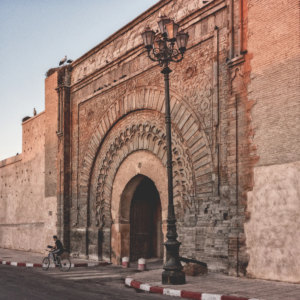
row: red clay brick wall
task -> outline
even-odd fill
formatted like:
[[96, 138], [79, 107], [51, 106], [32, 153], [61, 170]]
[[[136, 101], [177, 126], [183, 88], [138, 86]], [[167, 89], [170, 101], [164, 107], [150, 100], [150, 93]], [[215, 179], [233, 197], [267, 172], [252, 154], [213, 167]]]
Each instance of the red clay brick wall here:
[[[90, 139], [100, 119], [109, 107], [113, 103], [123, 95], [133, 93], [137, 88], [142, 86], [163, 87], [163, 78], [158, 67], [151, 63], [142, 47], [139, 31], [146, 24], [143, 20], [137, 27], [128, 29], [129, 40], [124, 36], [117, 37], [113, 44], [103, 48], [93, 54], [91, 58], [80, 63], [75, 62], [72, 74], [71, 102], [72, 108], [72, 193], [71, 224], [72, 238], [71, 243], [76, 251], [83, 253], [85, 249], [86, 234], [83, 229], [94, 221], [89, 219], [87, 201], [84, 196], [88, 193], [88, 183], [90, 174], [86, 175], [83, 166], [84, 159], [89, 163], [97, 157], [85, 157], [88, 148], [95, 143]], [[227, 102], [228, 84], [228, 79], [226, 59], [228, 55], [227, 26], [227, 10], [225, 1], [212, 1], [202, 10], [202, 14], [194, 14], [198, 6], [192, 1], [188, 2], [189, 12], [183, 2], [171, 4], [164, 0], [165, 6], [162, 10], [179, 20], [190, 14], [183, 23], [190, 35], [189, 50], [184, 61], [179, 64], [171, 64], [172, 70], [170, 85], [172, 91], [180, 96], [180, 102], [176, 105], [176, 109], [185, 102], [192, 107], [205, 129], [205, 137], [209, 140], [211, 151], [215, 154], [215, 128], [211, 116], [218, 116], [217, 103], [211, 104], [218, 98], [217, 81], [220, 72], [220, 101]], [[227, 198], [221, 204], [216, 192], [215, 198], [209, 198], [212, 193], [213, 185], [218, 185], [218, 178], [214, 183], [210, 173], [205, 178], [199, 179], [199, 184], [195, 187], [197, 195], [195, 202], [196, 210], [202, 212], [196, 217], [192, 215], [191, 219], [198, 218], [198, 225], [203, 226], [203, 230], [195, 230], [190, 223], [180, 231], [180, 238], [184, 243], [182, 250], [183, 255], [213, 262], [220, 259], [221, 268], [226, 270], [228, 250], [227, 234], [230, 221], [223, 219], [228, 211]], [[113, 56], [109, 63], [97, 70], [94, 69], [105, 58], [101, 54]], [[159, 10], [148, 19], [156, 26]], [[113, 53], [108, 50], [112, 46], [116, 47]], [[122, 52], [125, 46], [129, 49], [127, 53]], [[117, 62], [122, 54], [122, 61]], [[224, 234], [218, 234], [223, 230]], [[206, 237], [209, 242], [205, 243]]]
[[299, 0], [268, 1], [250, 0], [248, 2], [249, 9], [248, 28], [249, 35], [248, 46], [248, 52], [254, 55], [251, 61], [251, 81], [248, 90], [251, 99], [255, 101], [251, 114], [255, 128], [254, 142], [258, 148], [257, 152], [260, 157], [259, 166], [285, 163], [300, 160], [300, 105], [299, 101], [300, 97], [300, 76], [299, 78], [300, 67]]
[[253, 184], [253, 191], [247, 193], [247, 216], [248, 220], [245, 224], [246, 244], [250, 262], [246, 270], [249, 277], [296, 282], [300, 282], [299, 243], [300, 191], [299, 183], [300, 171], [300, 88], [300, 59], [299, 0], [270, 1], [248, 0], [248, 51], [251, 59], [249, 66], [251, 68], [250, 81], [248, 85], [248, 97], [255, 103], [251, 110], [251, 118], [254, 129], [252, 137], [253, 143], [257, 149], [257, 153], [260, 158], [254, 169]]
[[5, 248], [14, 249], [37, 252], [42, 252], [47, 238], [47, 232], [44, 227], [50, 228], [53, 217], [48, 215], [48, 208], [44, 203], [44, 171], [45, 161], [44, 151], [45, 139], [44, 135], [45, 129], [45, 125], [44, 121], [45, 113], [41, 113], [22, 123], [20, 130], [22, 130], [22, 153], [9, 159], [0, 162], [0, 247]]
[[[299, 116], [299, 88], [299, 76], [294, 75], [299, 73], [299, 32], [290, 28], [298, 28], [299, 14], [297, 1], [279, 1], [229, 0], [225, 1], [212, 1], [199, 15], [195, 14], [196, 8], [194, 1], [185, 1], [188, 11], [179, 2], [171, 9], [166, 1], [161, 1], [158, 5], [162, 12], [170, 12], [180, 20], [187, 13], [187, 19], [181, 24], [188, 29], [190, 36], [189, 49], [185, 59], [180, 65], [172, 65], [173, 71], [170, 82], [171, 91], [180, 96], [182, 101], [189, 104], [201, 122], [203, 131], [209, 142], [214, 164], [212, 182], [208, 182], [207, 187], [213, 187], [213, 195], [202, 196], [203, 186], [197, 187], [199, 193], [195, 199], [197, 215], [198, 229], [187, 221], [179, 230], [179, 237], [183, 243], [181, 250], [184, 255], [217, 264], [218, 268], [232, 275], [245, 275], [250, 257], [246, 247], [252, 246], [247, 242], [244, 227], [251, 216], [251, 211], [248, 205], [249, 195], [255, 186], [254, 170], [255, 166], [284, 163], [299, 160]], [[74, 63], [71, 92], [71, 132], [72, 198], [70, 203], [71, 219], [71, 242], [76, 252], [82, 254], [86, 253], [88, 237], [85, 228], [91, 225], [88, 203], [90, 173], [86, 174], [86, 164], [92, 165], [98, 154], [99, 147], [92, 138], [101, 116], [105, 115], [109, 117], [108, 108], [112, 103], [141, 86], [164, 86], [157, 67], [153, 66], [141, 47], [140, 32], [144, 25], [140, 19], [140, 24], [132, 27], [114, 40], [95, 48], [89, 59], [84, 59], [85, 55]], [[203, 100], [213, 104], [206, 114]], [[156, 27], [156, 17], [150, 15], [147, 20]], [[108, 123], [108, 129], [114, 130], [114, 125]], [[88, 150], [97, 147], [95, 151]]]

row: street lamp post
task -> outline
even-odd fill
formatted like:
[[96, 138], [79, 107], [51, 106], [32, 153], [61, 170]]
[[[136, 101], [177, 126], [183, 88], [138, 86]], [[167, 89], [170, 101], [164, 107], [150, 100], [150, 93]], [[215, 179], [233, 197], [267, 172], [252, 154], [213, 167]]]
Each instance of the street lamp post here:
[[[176, 229], [176, 220], [174, 208], [173, 197], [172, 151], [171, 136], [171, 119], [170, 108], [169, 85], [169, 75], [172, 71], [169, 67], [170, 62], [180, 62], [183, 58], [189, 36], [188, 34], [182, 31], [178, 32], [179, 25], [165, 16], [162, 16], [158, 22], [159, 28], [162, 36], [155, 39], [155, 32], [148, 27], [142, 34], [143, 41], [149, 57], [152, 61], [158, 62], [159, 66], [163, 67], [161, 73], [164, 74], [165, 88], [165, 116], [166, 132], [167, 154], [168, 195], [168, 206], [167, 229], [167, 240], [164, 244], [166, 248], [166, 261], [162, 275], [162, 283], [176, 285], [185, 283], [185, 275], [182, 271], [183, 268], [180, 262], [179, 255], [179, 248], [181, 244], [177, 239], [178, 235]], [[175, 46], [175, 41], [177, 44], [177, 49]]]

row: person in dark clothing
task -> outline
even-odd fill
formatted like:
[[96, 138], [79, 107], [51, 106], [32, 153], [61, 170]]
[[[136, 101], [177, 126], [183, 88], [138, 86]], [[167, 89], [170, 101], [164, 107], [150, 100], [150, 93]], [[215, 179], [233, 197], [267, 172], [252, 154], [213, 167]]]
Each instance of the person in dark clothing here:
[[58, 240], [57, 236], [53, 236], [53, 240], [55, 241], [55, 244], [52, 249], [51, 253], [53, 257], [54, 262], [56, 262], [56, 258], [55, 255], [59, 256], [64, 252], [63, 247], [63, 246], [60, 240]]

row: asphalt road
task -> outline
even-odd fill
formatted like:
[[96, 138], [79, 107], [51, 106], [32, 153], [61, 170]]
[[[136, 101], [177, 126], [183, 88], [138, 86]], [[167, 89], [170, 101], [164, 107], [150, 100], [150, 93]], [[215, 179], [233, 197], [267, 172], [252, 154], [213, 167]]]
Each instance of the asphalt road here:
[[[170, 299], [170, 296], [167, 296], [137, 291], [132, 288], [126, 287], [124, 283], [124, 278], [129, 275], [136, 272], [135, 266], [129, 269], [123, 269], [118, 266], [95, 267], [83, 268], [72, 268], [67, 273], [50, 267], [48, 271], [44, 271], [40, 268], [15, 267], [13, 266], [0, 265], [0, 299], [18, 300], [65, 299], [79, 300], [88, 299], [131, 299]], [[151, 269], [156, 268], [157, 264], [161, 265], [161, 261], [146, 265]]]

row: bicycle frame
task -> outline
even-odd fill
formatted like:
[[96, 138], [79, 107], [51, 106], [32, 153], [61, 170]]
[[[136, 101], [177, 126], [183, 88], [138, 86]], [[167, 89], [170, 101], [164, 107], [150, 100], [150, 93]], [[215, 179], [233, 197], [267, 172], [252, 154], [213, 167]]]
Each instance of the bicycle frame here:
[[[48, 260], [44, 270], [43, 264], [42, 266], [44, 271], [48, 270], [49, 267], [51, 262], [52, 261], [55, 265], [57, 267], [61, 270], [64, 271], [69, 271], [69, 270], [71, 267], [71, 262], [69, 258], [59, 258], [61, 257], [56, 254], [58, 253], [53, 253], [53, 252], [47, 249], [44, 249], [49, 252], [47, 256], [44, 258], [43, 263], [45, 259], [49, 259]], [[56, 257], [54, 256], [55, 254], [56, 256]]]
[[[45, 250], [49, 252], [48, 256], [49, 260], [56, 264], [57, 266], [57, 262], [53, 260], [54, 256], [54, 255], [51, 255], [51, 251], [46, 249]], [[58, 258], [59, 256], [56, 255]]]

